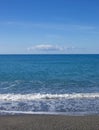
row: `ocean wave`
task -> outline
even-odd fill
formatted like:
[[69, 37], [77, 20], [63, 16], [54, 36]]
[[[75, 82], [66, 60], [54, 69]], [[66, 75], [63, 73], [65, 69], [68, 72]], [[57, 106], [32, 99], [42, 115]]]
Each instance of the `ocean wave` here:
[[11, 111], [1, 110], [0, 113], [0, 115], [18, 115], [22, 114], [29, 115], [62, 115], [75, 116], [80, 116], [89, 115], [93, 115], [98, 114], [99, 116], [99, 113], [97, 112], [90, 111], [86, 112], [46, 112], [42, 111], [38, 112], [28, 111], [13, 111], [9, 110]]
[[34, 94], [0, 94], [0, 100], [5, 101], [27, 101], [36, 100], [47, 99], [45, 100], [52, 99], [84, 99], [85, 98], [89, 99], [93, 98], [91, 99], [95, 98], [99, 98], [99, 93], [80, 93], [66, 94], [43, 94], [38, 93]]

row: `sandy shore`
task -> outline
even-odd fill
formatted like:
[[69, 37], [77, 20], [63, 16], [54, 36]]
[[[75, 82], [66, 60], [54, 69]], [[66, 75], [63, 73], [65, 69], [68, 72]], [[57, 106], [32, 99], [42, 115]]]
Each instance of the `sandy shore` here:
[[99, 130], [99, 116], [69, 116], [53, 115], [55, 116], [51, 115], [17, 115], [15, 116], [0, 116], [0, 130]]

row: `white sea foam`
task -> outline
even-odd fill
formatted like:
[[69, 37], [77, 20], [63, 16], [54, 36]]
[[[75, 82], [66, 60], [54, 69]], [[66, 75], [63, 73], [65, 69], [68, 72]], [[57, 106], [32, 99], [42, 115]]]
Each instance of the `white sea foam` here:
[[78, 99], [89, 98], [87, 99], [93, 98], [91, 99], [95, 98], [99, 98], [99, 93], [80, 93], [66, 94], [42, 94], [39, 93], [35, 94], [0, 94], [0, 100], [5, 101], [27, 101], [36, 100], [47, 99], [45, 100], [52, 99]]
[[26, 114], [30, 115], [34, 114], [33, 115], [37, 114], [35, 115], [64, 115], [73, 116], [71, 115], [76, 116], [82, 116], [87, 115], [91, 115], [95, 114], [93, 115], [98, 114], [99, 116], [99, 113], [91, 111], [87, 112], [46, 112], [40, 111], [40, 112], [26, 111], [11, 111], [1, 110], [0, 113], [1, 115], [5, 115], [9, 114], [12, 115], [21, 114], [25, 114], [26, 116]]

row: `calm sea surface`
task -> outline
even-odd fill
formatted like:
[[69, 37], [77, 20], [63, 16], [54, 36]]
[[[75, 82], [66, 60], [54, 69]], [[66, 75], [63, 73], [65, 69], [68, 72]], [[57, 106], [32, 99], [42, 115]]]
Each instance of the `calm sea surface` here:
[[19, 113], [43, 113], [68, 114], [72, 115], [87, 114], [99, 114], [99, 55], [0, 55], [0, 114]]

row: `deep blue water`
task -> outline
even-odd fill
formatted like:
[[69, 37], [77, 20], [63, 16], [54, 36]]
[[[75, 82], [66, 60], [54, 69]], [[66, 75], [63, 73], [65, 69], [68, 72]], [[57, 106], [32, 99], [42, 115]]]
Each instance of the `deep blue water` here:
[[41, 112], [58, 113], [62, 112], [66, 114], [70, 113], [75, 114], [79, 113], [92, 114], [99, 113], [99, 55], [0, 55], [0, 106], [1, 114], [4, 112], [13, 112], [11, 111], [17, 112], [21, 111], [22, 112]]

